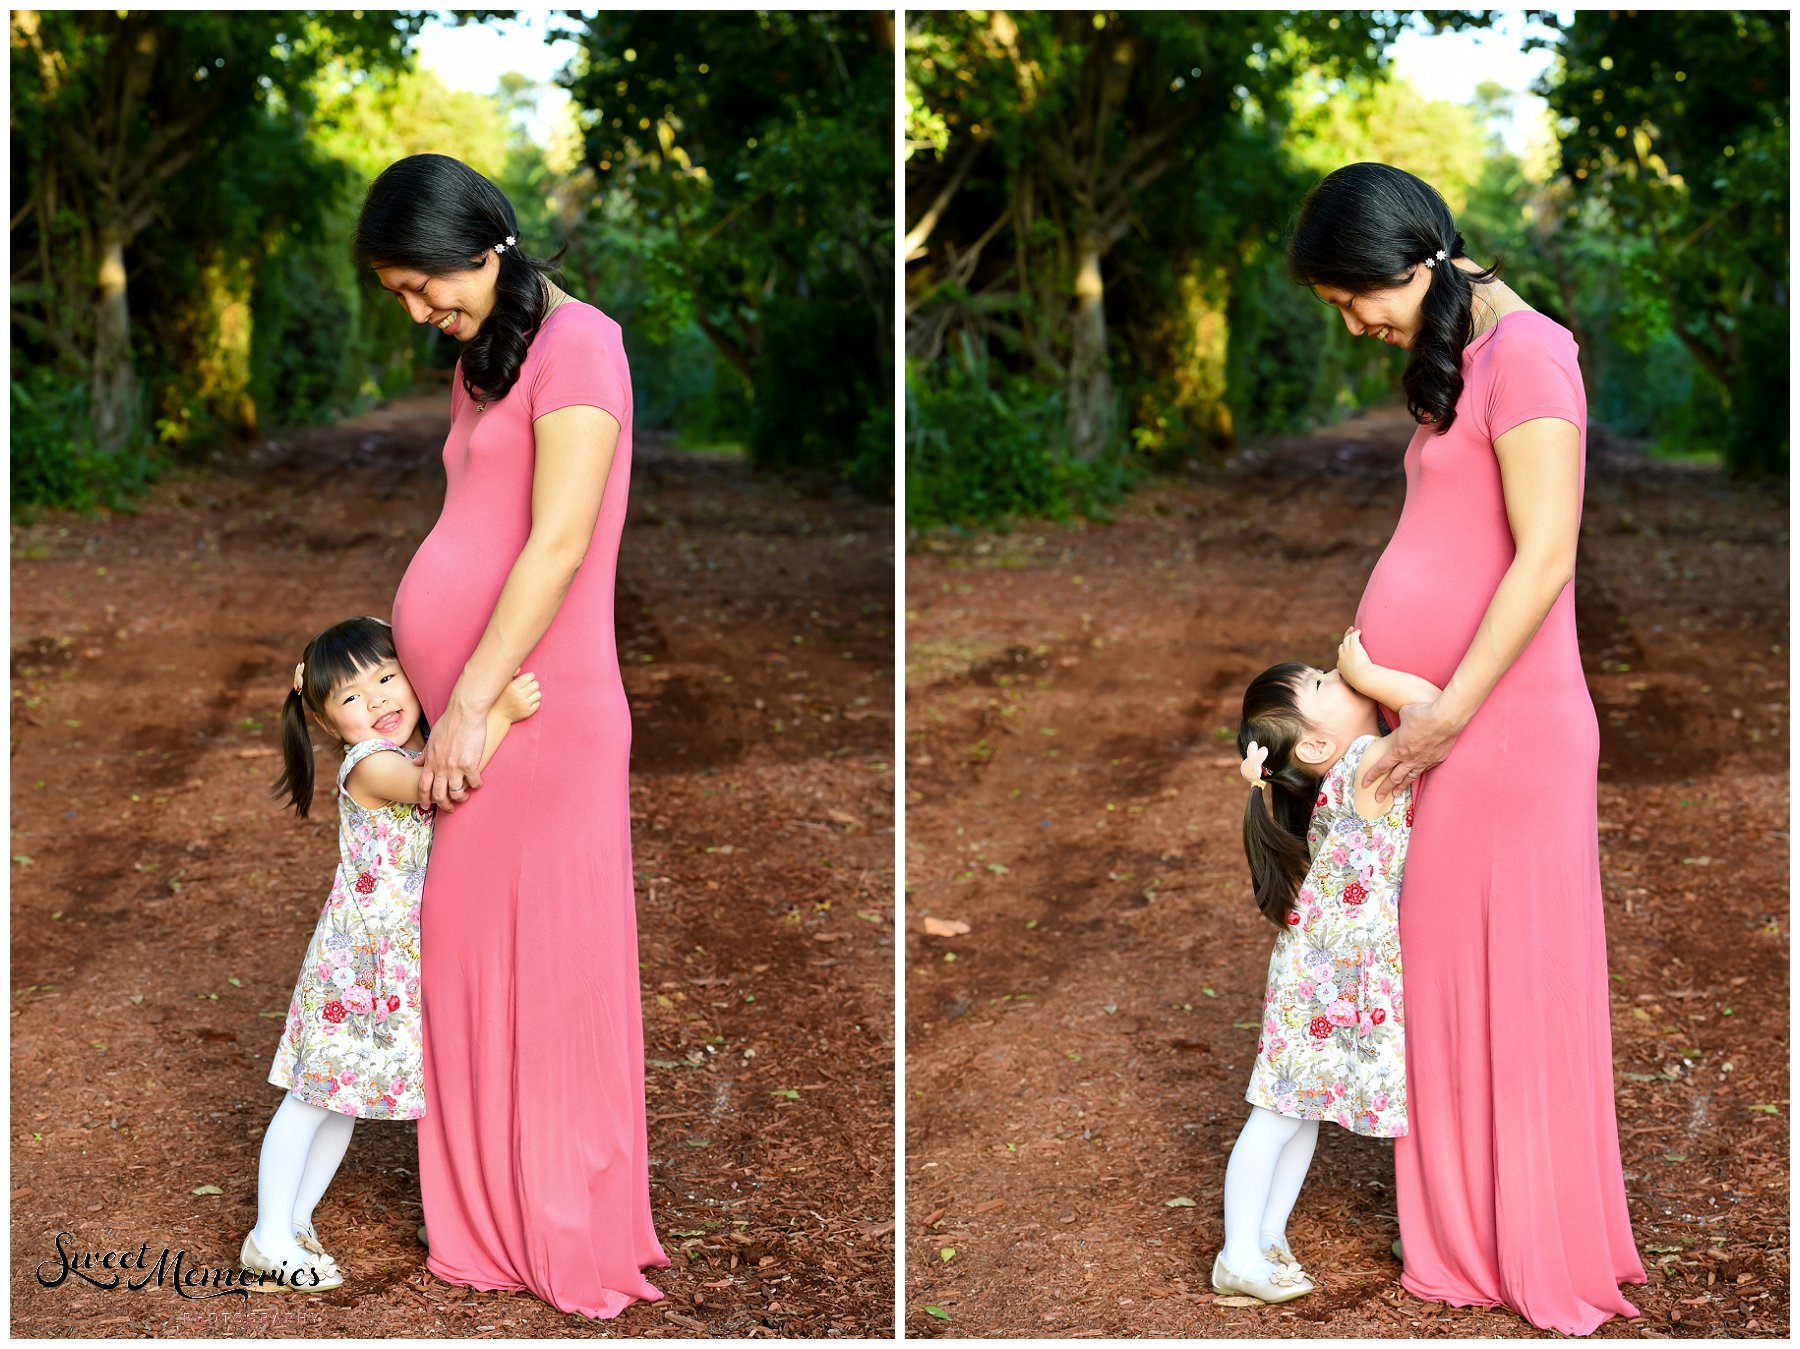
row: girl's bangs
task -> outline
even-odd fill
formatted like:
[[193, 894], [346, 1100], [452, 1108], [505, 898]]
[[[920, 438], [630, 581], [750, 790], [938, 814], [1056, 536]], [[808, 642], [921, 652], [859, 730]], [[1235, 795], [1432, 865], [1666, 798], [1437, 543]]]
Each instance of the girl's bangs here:
[[358, 619], [339, 624], [316, 639], [308, 662], [307, 677], [309, 691], [316, 685], [321, 703], [334, 690], [366, 670], [396, 657], [390, 628], [374, 619]]

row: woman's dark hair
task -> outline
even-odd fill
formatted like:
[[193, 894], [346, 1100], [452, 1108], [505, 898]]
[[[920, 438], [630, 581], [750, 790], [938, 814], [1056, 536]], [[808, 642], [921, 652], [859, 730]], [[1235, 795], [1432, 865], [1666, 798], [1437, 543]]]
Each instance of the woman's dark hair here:
[[1263, 765], [1268, 791], [1259, 788], [1251, 790], [1244, 820], [1244, 843], [1259, 909], [1280, 928], [1288, 925], [1295, 910], [1296, 894], [1311, 865], [1307, 836], [1323, 772], [1297, 760], [1292, 753], [1299, 740], [1312, 728], [1297, 708], [1296, 693], [1311, 667], [1289, 661], [1272, 667], [1256, 677], [1246, 691], [1237, 739], [1240, 757], [1247, 754], [1250, 741], [1269, 751]]
[[326, 708], [333, 691], [363, 671], [397, 657], [389, 624], [369, 616], [343, 621], [312, 639], [302, 655], [302, 691], [289, 691], [281, 713], [281, 743], [283, 771], [270, 793], [273, 800], [285, 797], [302, 818], [307, 817], [314, 792], [314, 755], [305, 715], [310, 711], [327, 729], [335, 726]]
[[[378, 176], [365, 195], [354, 237], [353, 254], [358, 268], [404, 266], [434, 276], [479, 269], [483, 253], [519, 233], [516, 213], [506, 196], [490, 181], [459, 160], [439, 154], [419, 154], [396, 161]], [[464, 346], [461, 358], [464, 387], [473, 399], [504, 399], [514, 384], [529, 347], [548, 310], [548, 291], [541, 274], [553, 272], [568, 249], [567, 243], [548, 259], [530, 254], [520, 240], [498, 253], [498, 280], [493, 311], [482, 321], [478, 335]]]
[[1299, 208], [1285, 252], [1290, 276], [1305, 286], [1323, 285], [1357, 295], [1407, 284], [1417, 268], [1441, 250], [1448, 256], [1435, 265], [1421, 305], [1422, 322], [1402, 378], [1411, 415], [1442, 434], [1456, 421], [1455, 405], [1463, 387], [1460, 357], [1471, 336], [1473, 284], [1491, 282], [1500, 275], [1500, 259], [1484, 271], [1469, 275], [1452, 264], [1464, 255], [1464, 241], [1441, 194], [1416, 176], [1383, 163], [1355, 163], [1334, 171], [1312, 189]]

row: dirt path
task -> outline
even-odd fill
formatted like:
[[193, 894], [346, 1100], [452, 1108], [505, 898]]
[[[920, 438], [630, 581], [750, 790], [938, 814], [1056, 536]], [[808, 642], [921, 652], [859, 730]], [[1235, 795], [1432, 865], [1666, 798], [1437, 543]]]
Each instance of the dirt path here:
[[[1270, 447], [1213, 481], [1145, 490], [1116, 521], [924, 544], [907, 561], [907, 1333], [983, 1336], [1510, 1337], [1538, 1334], [1511, 1313], [1422, 1304], [1399, 1289], [1391, 1146], [1327, 1128], [1290, 1232], [1320, 1291], [1285, 1308], [1222, 1308], [1210, 1292], [1225, 1160], [1241, 1122], [1270, 932], [1247, 895], [1233, 736], [1244, 683], [1276, 658], [1328, 662], [1401, 504], [1405, 416], [1388, 413]], [[1788, 1316], [1788, 538], [1785, 494], [1732, 489], [1710, 472], [1648, 464], [1617, 447], [1594, 446], [1577, 586], [1584, 658], [1602, 729], [1600, 807], [1622, 1152], [1633, 1223], [1651, 1283], [1633, 1293], [1645, 1316], [1605, 1326], [1599, 1337], [1785, 1335]], [[966, 936], [926, 936], [926, 917], [969, 923]]]
[[16, 1335], [607, 1336], [884, 1336], [892, 1326], [893, 612], [892, 511], [751, 475], [743, 465], [639, 446], [618, 585], [619, 642], [634, 719], [633, 790], [654, 1215], [675, 1266], [656, 1279], [668, 1298], [597, 1325], [525, 1295], [470, 1293], [424, 1272], [413, 1124], [363, 1124], [318, 1215], [319, 1230], [348, 1273], [344, 1288], [317, 1297], [186, 1300], [169, 1280], [136, 1292], [37, 1281], [63, 1230], [76, 1250], [185, 1250], [188, 1267], [229, 1264], [253, 1221], [259, 1139], [281, 1093], [265, 1082], [281, 1016], [334, 863], [336, 818], [326, 802], [302, 825], [267, 802], [275, 716], [298, 648], [312, 633], [350, 613], [387, 614], [396, 582], [441, 504], [446, 400], [438, 394], [266, 448], [243, 475], [164, 484], [136, 517], [15, 528], [12, 549], [12, 1329]]

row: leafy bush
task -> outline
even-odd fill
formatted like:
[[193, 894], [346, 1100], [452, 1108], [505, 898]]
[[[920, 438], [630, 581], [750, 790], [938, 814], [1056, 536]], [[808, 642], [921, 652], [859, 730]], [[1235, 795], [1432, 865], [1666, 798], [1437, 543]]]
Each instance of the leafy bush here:
[[751, 458], [756, 464], [843, 469], [869, 450], [863, 427], [881, 415], [888, 400], [880, 384], [880, 364], [867, 313], [845, 279], [833, 278], [834, 292], [819, 291], [806, 298], [772, 296], [763, 313], [763, 352], [755, 368], [756, 389], [750, 436]]
[[1014, 514], [1062, 519], [1076, 512], [1095, 514], [1122, 495], [1131, 473], [1117, 452], [1089, 464], [1076, 459], [1068, 448], [1064, 401], [1060, 393], [1017, 373], [992, 380], [989, 366], [952, 360], [929, 371], [909, 367], [906, 391], [906, 516], [911, 528], [951, 523], [990, 523]]
[[11, 498], [14, 517], [25, 517], [38, 508], [65, 508], [88, 512], [100, 505], [124, 509], [155, 478], [152, 462], [136, 447], [117, 455], [102, 455], [95, 444], [86, 385], [43, 368], [28, 370], [11, 384]]

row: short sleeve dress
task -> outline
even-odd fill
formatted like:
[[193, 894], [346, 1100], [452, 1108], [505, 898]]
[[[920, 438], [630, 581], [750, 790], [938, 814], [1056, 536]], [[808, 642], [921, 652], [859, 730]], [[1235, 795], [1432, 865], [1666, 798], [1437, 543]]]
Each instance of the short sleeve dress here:
[[340, 859], [331, 890], [306, 953], [268, 1080], [310, 1104], [366, 1119], [419, 1119], [425, 1115], [420, 983], [420, 900], [432, 843], [433, 809], [399, 802], [372, 811], [357, 803], [344, 786], [350, 771], [372, 753], [392, 751], [416, 762], [422, 755], [380, 738], [348, 747], [337, 775]]
[[1246, 1100], [1289, 1117], [1334, 1122], [1357, 1134], [1394, 1138], [1407, 1133], [1404, 1004], [1398, 925], [1398, 903], [1413, 815], [1410, 787], [1393, 796], [1383, 817], [1365, 821], [1354, 806], [1354, 776], [1373, 735], [1357, 739], [1325, 776], [1307, 835], [1312, 864], [1270, 958], [1258, 1054]]
[[449, 1282], [486, 1290], [528, 1290], [559, 1309], [601, 1319], [662, 1296], [641, 1270], [669, 1265], [652, 1222], [628, 774], [632, 726], [614, 639], [614, 580], [631, 472], [633, 398], [620, 325], [594, 307], [569, 299], [545, 317], [506, 396], [476, 404], [453, 380], [452, 424], [442, 453], [447, 482], [443, 511], [401, 580], [392, 613], [395, 648], [430, 720], [438, 722], [531, 530], [537, 419], [571, 405], [599, 408], [620, 425], [588, 551], [546, 632], [522, 662], [543, 686], [542, 709], [512, 728], [466, 801], [437, 820], [423, 916], [426, 1069], [432, 1107], [419, 1129], [420, 1177], [432, 1274]]

